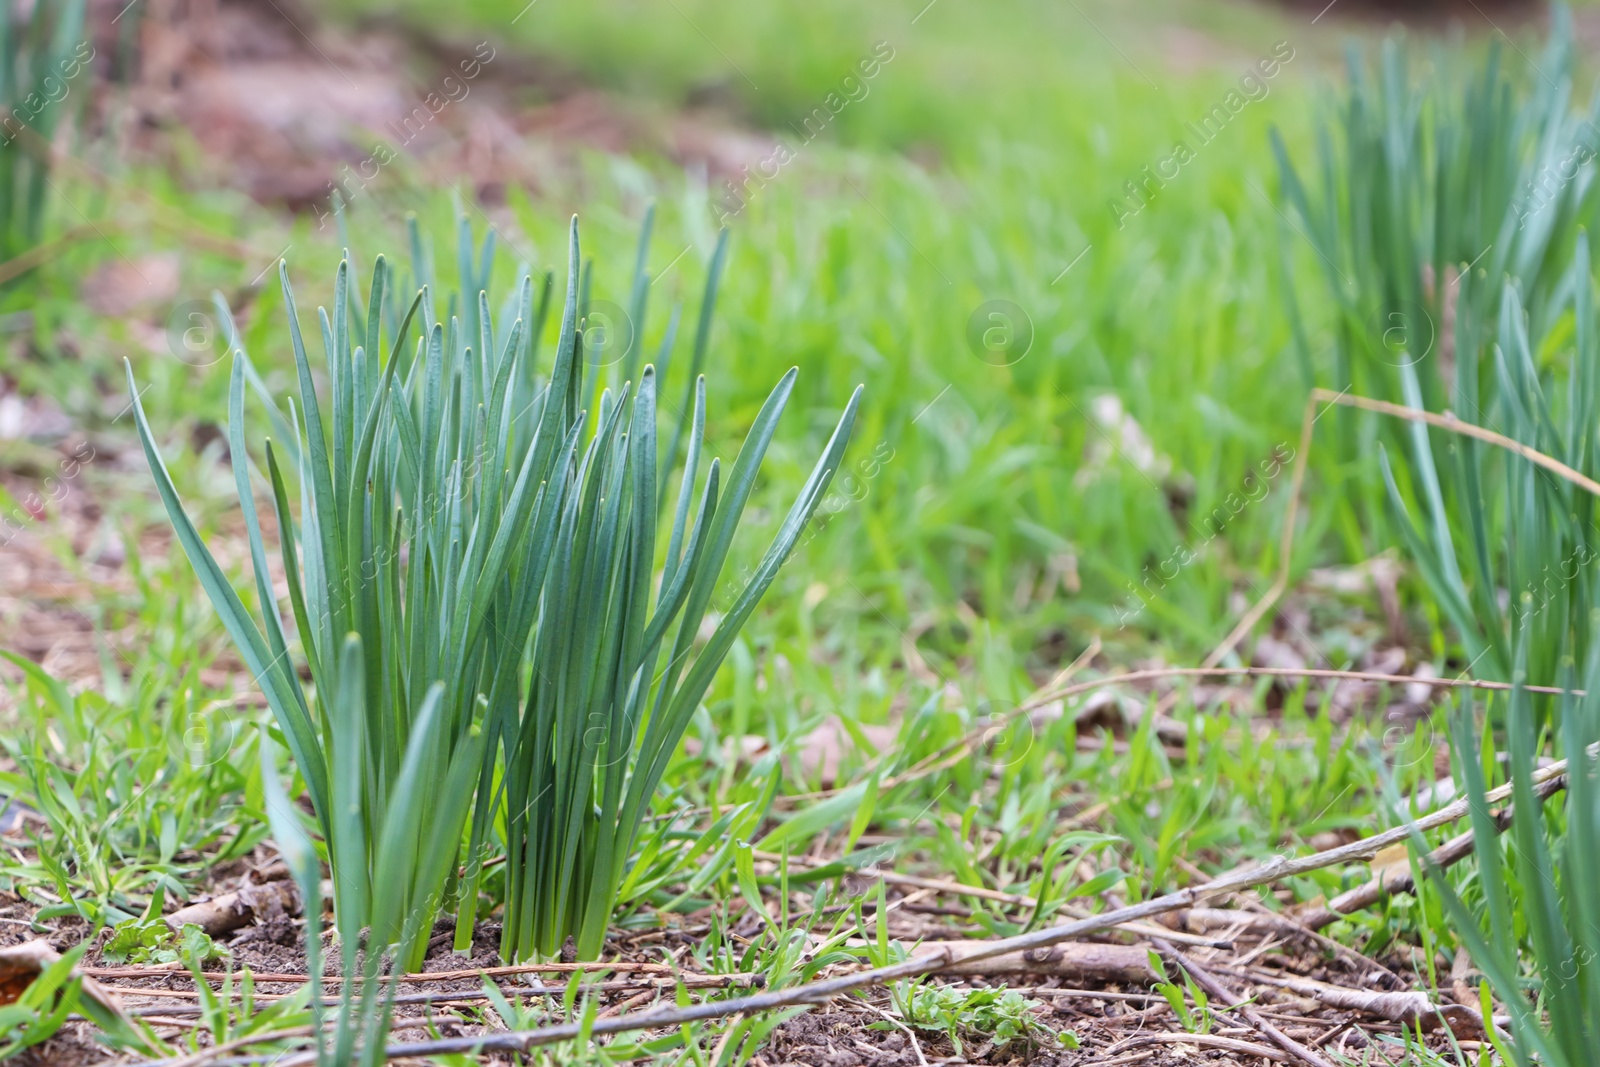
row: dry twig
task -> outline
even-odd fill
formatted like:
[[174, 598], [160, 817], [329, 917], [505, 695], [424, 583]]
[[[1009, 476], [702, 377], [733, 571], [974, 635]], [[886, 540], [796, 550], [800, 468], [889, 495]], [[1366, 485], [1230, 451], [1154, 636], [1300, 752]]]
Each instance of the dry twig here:
[[1365, 397], [1315, 387], [1308, 397], [1302, 422], [1301, 435], [1280, 543], [1278, 573], [1273, 583], [1204, 662], [1207, 667], [1216, 666], [1247, 635], [1288, 588], [1297, 514], [1316, 417], [1315, 410], [1319, 403], [1339, 404], [1428, 425], [1481, 440], [1514, 453], [1599, 497], [1600, 485], [1569, 466], [1514, 439], [1449, 415], [1443, 415]]
[[[1324, 907], [1300, 916], [1298, 921], [1313, 930], [1319, 930], [1344, 916], [1372, 905], [1386, 895], [1414, 891], [1414, 878], [1411, 869], [1397, 869], [1375, 877], [1364, 884], [1337, 896]], [[1457, 835], [1427, 854], [1428, 865], [1444, 870], [1473, 852], [1475, 835], [1470, 830]], [[1534, 796], [1542, 801], [1565, 787], [1567, 777], [1563, 774], [1538, 782], [1534, 788]], [[1495, 829], [1502, 832], [1511, 825], [1514, 805], [1508, 805], [1491, 814]]]
[[1285, 1052], [1315, 1067], [1333, 1067], [1330, 1063], [1317, 1053], [1291, 1038], [1269, 1022], [1247, 1004], [1243, 1004], [1211, 974], [1186, 957], [1168, 942], [1158, 940], [1154, 943], [1159, 951], [1183, 968], [1206, 993], [1219, 1005], [1232, 1005], [1236, 1007], [1214, 1009], [1220, 1011], [1235, 1012]]
[[1317, 1001], [1330, 1008], [1367, 1014], [1406, 1026], [1419, 1024], [1427, 1031], [1447, 1026], [1459, 1039], [1481, 1039], [1485, 1036], [1483, 1021], [1478, 1012], [1461, 1004], [1435, 1004], [1426, 992], [1405, 990], [1391, 991], [1353, 989], [1291, 976], [1268, 976], [1252, 972], [1247, 980], [1280, 988]]

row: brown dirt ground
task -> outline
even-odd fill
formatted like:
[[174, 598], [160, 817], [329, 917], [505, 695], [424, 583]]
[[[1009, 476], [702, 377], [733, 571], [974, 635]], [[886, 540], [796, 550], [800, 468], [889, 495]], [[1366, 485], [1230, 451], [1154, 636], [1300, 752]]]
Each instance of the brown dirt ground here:
[[[1038, 1018], [1052, 1030], [1071, 1030], [1083, 1045], [1078, 1051], [1055, 1046], [990, 1048], [979, 1035], [968, 1039], [962, 1062], [943, 1033], [918, 1032], [914, 1043], [904, 1030], [882, 1024], [892, 1003], [884, 990], [842, 999], [784, 1022], [760, 1050], [757, 1064], [845, 1067], [951, 1062], [1036, 1065], [1254, 1063], [1261, 1060], [1236, 1049], [1270, 1045], [1253, 1027], [1234, 1017], [1219, 1016], [1207, 1037], [1186, 1035], [1164, 1001], [1139, 985], [1083, 978], [1018, 975], [944, 980], [975, 986], [1005, 983], [1039, 1002]], [[1281, 942], [1246, 933], [1233, 936], [1227, 948], [1183, 950], [1217, 974], [1275, 1025], [1297, 1041], [1354, 1056], [1383, 1034], [1397, 1034], [1394, 1024], [1328, 1008], [1250, 979], [1295, 975], [1355, 989], [1417, 988], [1416, 961], [1405, 948], [1378, 960], [1331, 956], [1310, 942]], [[195, 1005], [189, 973], [148, 967], [140, 977], [121, 973], [96, 975], [129, 1011], [145, 1015], [168, 1039], [186, 1032], [182, 1011]], [[281, 913], [218, 939], [230, 949], [232, 969], [249, 968], [256, 974], [305, 974], [304, 923]], [[671, 917], [657, 930], [614, 932], [605, 954], [607, 960], [657, 964], [670, 957], [686, 975], [695, 973], [692, 954], [712, 916], [700, 913]], [[470, 1009], [464, 1013], [459, 1006], [400, 1004], [396, 1012], [395, 1040], [426, 1040], [429, 1021], [448, 1037], [485, 1032]], [[480, 922], [470, 954], [451, 953], [449, 922], [438, 924], [423, 971], [450, 971], [497, 966], [498, 924]], [[70, 1026], [23, 1062], [50, 1064], [110, 1062], [114, 1057], [81, 1026]], [[603, 1014], [670, 1003], [671, 989], [653, 989], [637, 976], [614, 974], [626, 987], [600, 994]], [[263, 845], [255, 855], [218, 870], [212, 892], [226, 892], [273, 868], [270, 848]], [[23, 925], [34, 910], [13, 895], [0, 895], [0, 947], [38, 936]], [[929, 917], [908, 911], [910, 901], [891, 893], [891, 935], [909, 941], [929, 935]], [[471, 996], [481, 991], [481, 978], [406, 982], [401, 992]], [[59, 950], [75, 944], [89, 932], [81, 921], [72, 918], [46, 923], [46, 939]], [[968, 915], [958, 900], [941, 893], [925, 911], [940, 911], [947, 922]], [[1471, 972], [1441, 959], [1442, 972], [1454, 976], [1459, 996], [1472, 1000], [1465, 983]], [[507, 997], [534, 993], [520, 978], [498, 978]], [[731, 925], [736, 938], [755, 935], [759, 921], [749, 914]], [[261, 995], [292, 992], [299, 984], [256, 980]], [[567, 975], [548, 975], [539, 980], [558, 993]], [[84, 960], [87, 967], [105, 966], [97, 945]], [[1429, 1043], [1443, 1051], [1444, 1039], [1435, 1033]], [[1245, 1042], [1245, 1046], [1212, 1047], [1220, 1041]], [[490, 1056], [485, 1063], [510, 1063], [504, 1056]], [[207, 966], [220, 979], [223, 963]]]
[[[129, 154], [162, 161], [192, 182], [229, 184], [260, 200], [307, 209], [326, 195], [329, 172], [367, 158], [371, 139], [351, 131], [378, 129], [409, 111], [417, 96], [470, 51], [471, 43], [423, 40], [396, 26], [379, 25], [352, 39], [320, 26], [306, 6], [284, 0], [152, 0], [139, 45], [145, 62], [125, 97], [99, 96], [95, 120], [110, 125], [113, 107], [127, 108], [138, 121], [123, 124]], [[426, 180], [450, 180], [465, 170], [479, 197], [492, 204], [512, 182], [537, 189], [584, 148], [617, 151], [641, 147], [716, 175], [766, 153], [766, 140], [716, 111], [662, 117], [591, 90], [551, 63], [498, 54], [466, 100], [446, 110], [409, 151], [406, 163]], [[127, 573], [125, 532], [111, 527], [96, 497], [143, 471], [143, 459], [124, 437], [95, 435], [96, 459], [67, 494], [0, 550], [0, 647], [17, 650], [78, 685], [99, 679], [105, 648], [129, 650], [139, 637], [113, 616], [92, 618], [88, 606], [124, 603], [137, 593]], [[989, 1049], [971, 1042], [967, 1062], [1057, 1064], [1260, 1063], [1261, 1059], [1186, 1041], [1165, 1005], [1115, 983], [1086, 983], [1086, 991], [1055, 994], [1058, 978], [1016, 975], [1009, 980], [1039, 999], [1046, 1024], [1078, 1033], [1084, 1049]], [[955, 1052], [943, 1035], [872, 1028], [882, 1017], [862, 1002], [843, 1000], [785, 1022], [757, 1058], [761, 1066], [849, 1067], [947, 1061]], [[0, 380], [0, 430], [18, 419], [16, 433], [0, 433], [0, 480], [20, 498], [87, 439], [46, 402], [16, 398]], [[1371, 1036], [1396, 1029], [1258, 986], [1258, 1008], [1297, 1039], [1358, 1055]], [[227, 938], [234, 965], [262, 973], [304, 973], [303, 924], [280, 914]], [[1349, 984], [1365, 978], [1313, 948], [1242, 938], [1217, 963], [1261, 950], [1253, 965]], [[708, 917], [690, 915], [656, 932], [617, 935], [607, 957], [658, 962], [665, 953], [685, 961]], [[966, 937], [968, 913], [956, 898], [937, 896], [897, 910], [890, 929], [898, 938]], [[1288, 600], [1277, 629], [1255, 648], [1255, 661], [1281, 663], [1313, 655], [1302, 638], [1318, 605], [1314, 594]], [[193, 992], [188, 974], [106, 979], [131, 1010], [170, 1009], [193, 1001], [152, 997], [151, 992]], [[71, 1027], [20, 1063], [90, 1064], [112, 1058], [79, 1027]], [[467, 957], [451, 953], [442, 929], [428, 958], [429, 971], [494, 965], [498, 929], [484, 922]], [[1368, 666], [1401, 668], [1409, 661], [1402, 621], [1391, 617], [1370, 634]], [[28, 939], [32, 909], [13, 896], [0, 896], [0, 947]], [[208, 685], [249, 689], [236, 661], [224, 657], [212, 666]], [[78, 920], [57, 920], [44, 935], [60, 949], [89, 932]], [[648, 1007], [655, 995], [642, 988], [605, 994], [607, 1009]], [[479, 979], [410, 984], [406, 991], [474, 994]], [[134, 550], [154, 559], [171, 549], [164, 530], [140, 532]], [[1377, 694], [1343, 686], [1338, 712], [1353, 715]], [[1414, 984], [1416, 960], [1396, 957], [1374, 962], [1369, 976], [1386, 967]], [[1264, 1039], [1248, 1026], [1220, 1023], [1213, 1034], [1261, 1046]], [[401, 1008], [401, 1038], [421, 1037], [422, 1008]], [[245, 872], [237, 868], [213, 871], [212, 894], [234, 888]], [[1214, 699], [1248, 699], [1246, 691], [1217, 686]], [[22, 828], [4, 835], [6, 848], [26, 848]], [[441, 1020], [443, 1032], [472, 1032], [470, 1022]], [[1366, 577], [1382, 599], [1387, 578], [1376, 570]], [[287, 992], [292, 984], [260, 983], [261, 993]], [[100, 16], [123, 0], [94, 0]], [[273, 858], [263, 851], [249, 866], [260, 870]], [[757, 925], [749, 916], [737, 933], [753, 936]], [[1104, 725], [1125, 728], [1113, 706]], [[881, 991], [869, 1003], [889, 1006]]]

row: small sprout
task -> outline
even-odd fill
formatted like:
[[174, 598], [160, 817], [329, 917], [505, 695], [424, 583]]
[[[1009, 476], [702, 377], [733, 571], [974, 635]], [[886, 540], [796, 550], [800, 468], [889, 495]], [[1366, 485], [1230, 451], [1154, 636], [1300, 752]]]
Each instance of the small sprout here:
[[[1210, 1032], [1213, 1021], [1213, 1014], [1210, 1009], [1207, 995], [1186, 973], [1183, 977], [1183, 986], [1168, 980], [1160, 955], [1153, 951], [1148, 954], [1151, 969], [1165, 979], [1152, 987], [1164, 997], [1186, 1031], [1203, 1034]], [[1189, 1000], [1193, 1001], [1197, 1011], [1189, 1008]]]
[[948, 985], [928, 985], [913, 987], [905, 998], [898, 998], [905, 1022], [913, 1028], [945, 1033], [958, 1055], [963, 1055], [963, 1038], [988, 1040], [998, 1051], [1021, 1039], [1030, 1050], [1044, 1043], [1058, 1043], [1067, 1048], [1078, 1048], [1077, 1036], [1069, 1031], [1056, 1032], [1041, 1022], [1035, 1012], [1043, 1004], [1002, 987], [969, 989]]

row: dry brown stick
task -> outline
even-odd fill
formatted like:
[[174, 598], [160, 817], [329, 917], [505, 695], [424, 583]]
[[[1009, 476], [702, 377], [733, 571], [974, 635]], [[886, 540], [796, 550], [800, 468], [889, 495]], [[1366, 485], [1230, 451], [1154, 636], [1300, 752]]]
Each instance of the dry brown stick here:
[[1450, 414], [1439, 414], [1379, 400], [1318, 389], [1312, 395], [1332, 402], [1392, 416], [1408, 421], [1420, 422], [1466, 436], [1470, 436], [1516, 453], [1529, 461], [1550, 471], [1596, 496], [1600, 496], [1600, 484], [1552, 457], [1507, 436], [1464, 421]]
[[[1386, 895], [1414, 891], [1414, 878], [1411, 870], [1405, 869], [1375, 877], [1367, 882], [1334, 898], [1323, 908], [1308, 912], [1299, 918], [1299, 922], [1312, 930], [1319, 930], [1353, 912], [1372, 905]], [[1450, 839], [1427, 854], [1428, 865], [1446, 869], [1472, 852], [1474, 847], [1474, 832], [1469, 830]], [[1566, 776], [1562, 774], [1537, 783], [1534, 787], [1534, 796], [1542, 801], [1566, 787]], [[1511, 825], [1514, 806], [1508, 805], [1492, 814], [1493, 826], [1501, 833]]]
[[646, 1000], [658, 994], [658, 989], [651, 988], [642, 991], [616, 1004], [601, 1011], [597, 1017], [604, 1018], [620, 1015], [637, 1007]]
[[1154, 945], [1163, 954], [1183, 968], [1215, 1003], [1234, 1007], [1216, 1009], [1236, 1013], [1285, 1052], [1315, 1067], [1333, 1067], [1322, 1056], [1291, 1038], [1269, 1022], [1247, 1004], [1242, 1004], [1236, 995], [1221, 984], [1219, 980], [1184, 955], [1168, 942], [1157, 940]]
[[[1512, 683], [1463, 678], [1428, 677], [1323, 668], [1240, 667], [1171, 667], [1142, 669], [1075, 684], [1041, 695], [1035, 703], [1022, 705], [1018, 712], [1031, 710], [1050, 702], [1111, 685], [1167, 678], [1190, 677], [1224, 677], [1236, 675], [1260, 677], [1313, 678], [1400, 684], [1418, 684], [1436, 688], [1464, 688], [1494, 691], [1510, 691]], [[1532, 693], [1586, 695], [1584, 690], [1538, 685], [1525, 685], [1524, 690]]]
[[1426, 1030], [1448, 1027], [1459, 1039], [1480, 1039], [1485, 1036], [1484, 1021], [1476, 1010], [1462, 1004], [1438, 1004], [1424, 991], [1352, 989], [1290, 975], [1276, 976], [1251, 973], [1246, 980], [1282, 989], [1316, 1000], [1325, 1006], [1336, 1010], [1359, 1012], [1405, 1026], [1420, 1024]]
[[1334, 392], [1319, 387], [1311, 390], [1302, 421], [1301, 445], [1296, 462], [1280, 545], [1279, 571], [1272, 585], [1205, 661], [1205, 666], [1214, 666], [1236, 646], [1286, 590], [1289, 581], [1295, 522], [1316, 418], [1312, 415], [1318, 402], [1339, 404], [1428, 425], [1481, 440], [1514, 453], [1599, 497], [1600, 484], [1558, 460], [1506, 436], [1448, 415], [1442, 415], [1370, 398]]
[[[449, 1006], [459, 1004], [477, 1004], [491, 999], [485, 992], [447, 993], [446, 992], [399, 995], [393, 998], [391, 1004], [403, 1005]], [[176, 1016], [191, 1016], [205, 1014], [210, 1008], [200, 1004], [189, 1005], [179, 1004], [141, 1005], [133, 1003], [124, 1012], [130, 1016], [147, 1017], [151, 1014], [168, 1014]], [[119, 991], [128, 1002], [136, 1002], [141, 998], [181, 997], [188, 999], [197, 999], [197, 994], [185, 991], [153, 990], [122, 987]], [[268, 1003], [287, 998], [293, 994], [266, 994], [255, 992], [253, 1002]], [[335, 1009], [342, 1005], [338, 998], [325, 998], [319, 1006]], [[68, 1020], [81, 1021], [83, 1016], [71, 1015]], [[647, 995], [655, 990], [646, 990]]]
[[1156, 1048], [1152, 1047], [1140, 1050], [1135, 1050], [1107, 1059], [1096, 1061], [1096, 1067], [1130, 1067], [1134, 1064], [1141, 1064], [1153, 1058], [1158, 1054]]
[[1028, 895], [1011, 893], [940, 879], [934, 879], [867, 867], [860, 872], [862, 876], [879, 878], [889, 884], [925, 889], [956, 895], [964, 895], [1023, 908], [1037, 908], [1037, 901]]
[[[1029, 895], [1010, 893], [948, 880], [934, 879], [873, 868], [864, 868], [857, 872], [861, 877], [881, 879], [887, 884], [984, 899], [1025, 909], [1037, 909], [1039, 901]], [[1231, 943], [1143, 923], [1127, 923], [1120, 928], [1136, 934], [1165, 936], [1177, 941], [1208, 947], [1230, 947]], [[756, 850], [752, 854], [757, 859], [780, 861], [781, 856]], [[1087, 913], [1069, 906], [1063, 906], [1062, 910], [1076, 918], [1086, 917]]]
[[[967, 962], [961, 959], [943, 969], [943, 973], [967, 975], [994, 976], [1022, 973], [1063, 977], [1077, 981], [1095, 981], [1150, 984], [1159, 977], [1150, 967], [1147, 949], [1140, 946], [1087, 941], [1066, 943]], [[982, 942], [940, 941], [924, 941], [919, 944], [899, 943], [912, 957], [947, 951], [958, 958]]]
[[[583, 984], [578, 987], [580, 992], [654, 991], [675, 988], [681, 980], [684, 987], [694, 989], [744, 987], [756, 984], [757, 977], [749, 974], [724, 975], [683, 975], [679, 977], [651, 976], [640, 979], [622, 979]], [[105, 984], [104, 988], [131, 998], [145, 997], [196, 1000], [202, 996], [199, 990], [174, 990]], [[569, 987], [561, 985], [519, 986], [509, 987], [510, 992], [520, 995], [562, 995]], [[254, 1000], [271, 1001], [295, 994], [265, 993], [257, 991], [252, 994]], [[432, 993], [418, 995], [424, 997], [453, 997], [482, 998], [483, 994]], [[234, 990], [233, 997], [242, 997], [242, 990]], [[220, 991], [213, 990], [213, 996], [221, 995]]]
[[196, 924], [212, 937], [230, 932], [264, 916], [269, 917], [275, 913], [294, 914], [299, 910], [299, 899], [292, 882], [286, 879], [245, 886], [237, 891], [223, 894], [215, 898], [186, 906], [163, 918], [177, 932], [186, 924]]
[[[1372, 971], [1393, 975], [1387, 967], [1350, 947], [1325, 936], [1290, 914], [1274, 912], [1261, 908], [1197, 908], [1174, 913], [1173, 920], [1182, 924], [1184, 929], [1213, 930], [1233, 930], [1242, 926], [1255, 932], [1276, 933], [1289, 938], [1309, 941], [1343, 958], [1363, 972]], [[1245, 900], [1247, 906], [1253, 902]]]
[[277, 1040], [304, 1035], [311, 1036], [314, 1032], [311, 1026], [303, 1026], [286, 1030], [253, 1034], [231, 1040], [222, 1044], [205, 1048], [186, 1056], [160, 1061], [160, 1067], [194, 1067], [217, 1058], [224, 1053]]
[[[602, 962], [582, 963], [546, 963], [464, 969], [452, 971], [407, 973], [394, 979], [403, 982], [451, 981], [549, 972], [560, 973], [607, 971], [622, 973], [673, 974], [674, 969], [666, 964], [622, 961]], [[146, 967], [78, 968], [82, 973], [100, 978], [185, 977], [191, 974], [181, 963]], [[263, 972], [252, 975], [255, 983], [303, 983], [310, 980], [306, 974]], [[322, 980], [324, 984], [335, 984], [343, 980], [337, 975], [325, 975]], [[380, 982], [388, 982], [389, 978], [379, 978]]]

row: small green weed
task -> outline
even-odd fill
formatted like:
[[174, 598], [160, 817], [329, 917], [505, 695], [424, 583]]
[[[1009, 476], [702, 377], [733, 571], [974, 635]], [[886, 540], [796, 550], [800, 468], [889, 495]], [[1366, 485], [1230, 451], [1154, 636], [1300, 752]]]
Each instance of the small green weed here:
[[[902, 1017], [907, 1025], [920, 1030], [945, 1033], [959, 1056], [964, 1055], [963, 1040], [991, 1041], [996, 1050], [1003, 1049], [1020, 1040], [1031, 1049], [1045, 1043], [1057, 1043], [1075, 1050], [1079, 1041], [1071, 1031], [1055, 1031], [1041, 1022], [1035, 1012], [1043, 1004], [1002, 987], [969, 989], [951, 985], [920, 985], [912, 988], [903, 1000]], [[893, 1023], [880, 1022], [869, 1025], [877, 1030], [891, 1028]]]
[[[1215, 1021], [1207, 994], [1185, 972], [1182, 985], [1172, 982], [1166, 972], [1163, 961], [1158, 953], [1152, 951], [1148, 954], [1151, 968], [1164, 978], [1152, 987], [1165, 998], [1186, 1032], [1202, 1034], [1209, 1033]], [[1188, 1003], [1192, 1000], [1194, 1007], [1192, 1011]]]
[[140, 918], [125, 921], [114, 928], [113, 936], [103, 950], [103, 958], [109, 962], [134, 964], [167, 963], [192, 960], [198, 963], [227, 958], [229, 952], [218, 944], [198, 925], [186, 922], [176, 934], [163, 918], [147, 919]]

